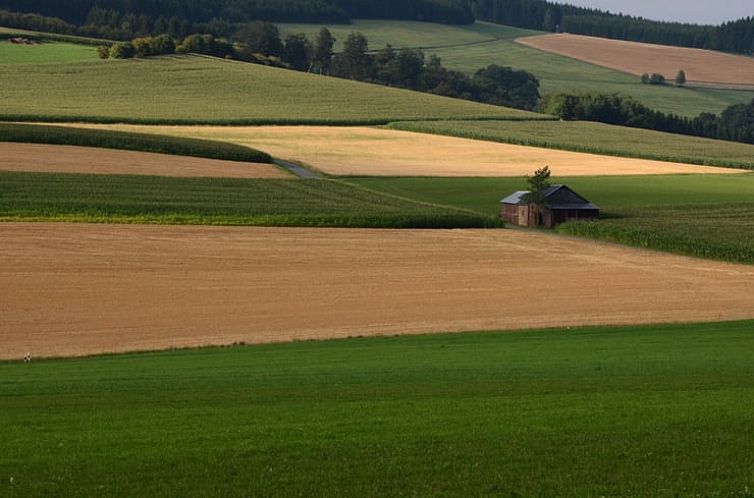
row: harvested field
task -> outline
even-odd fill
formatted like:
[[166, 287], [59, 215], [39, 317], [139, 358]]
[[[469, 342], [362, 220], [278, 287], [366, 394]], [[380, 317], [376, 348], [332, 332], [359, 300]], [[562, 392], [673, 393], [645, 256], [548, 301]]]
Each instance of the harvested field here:
[[569, 34], [550, 34], [539, 36], [519, 38], [517, 42], [531, 47], [639, 76], [645, 73], [661, 73], [669, 80], [674, 79], [679, 70], [684, 69], [688, 83], [702, 83], [706, 86], [719, 85], [724, 88], [733, 87], [754, 88], [754, 58], [707, 50], [633, 42]]
[[181, 177], [256, 178], [292, 178], [288, 174], [271, 164], [251, 163], [120, 150], [73, 146], [69, 146], [0, 142], [0, 171], [48, 172], [55, 173], [123, 174], [134, 175], [151, 175]]
[[492, 177], [523, 176], [548, 163], [560, 176], [627, 175], [694, 173], [740, 173], [740, 170], [700, 166], [652, 160], [632, 159], [499, 143], [394, 130], [360, 127], [290, 126], [239, 127], [185, 126], [86, 125], [79, 124], [75, 126], [103, 129], [114, 129], [224, 141], [252, 147], [284, 159], [299, 161], [329, 174], [367, 176], [407, 176]]
[[70, 355], [242, 342], [256, 343], [345, 336], [525, 328], [534, 327], [720, 320], [754, 318], [754, 267], [714, 262], [515, 230], [475, 230], [449, 231], [130, 226], [0, 223], [0, 345], [1, 358], [19, 358], [28, 351], [37, 356]]

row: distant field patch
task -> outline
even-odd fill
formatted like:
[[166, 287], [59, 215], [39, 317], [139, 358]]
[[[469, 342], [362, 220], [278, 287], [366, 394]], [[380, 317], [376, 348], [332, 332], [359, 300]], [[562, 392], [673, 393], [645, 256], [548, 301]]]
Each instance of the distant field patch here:
[[430, 122], [405, 122], [391, 123], [388, 128], [500, 142], [615, 156], [640, 158], [694, 164], [754, 169], [754, 145], [700, 138], [591, 122], [544, 121], [540, 122], [513, 122], [434, 121]]
[[331, 175], [400, 176], [522, 176], [547, 163], [559, 174], [572, 176], [691, 173], [739, 173], [735, 170], [648, 160], [630, 159], [524, 146], [367, 127], [284, 127], [160, 127], [116, 125], [99, 125], [94, 128], [134, 131], [225, 141], [256, 148], [280, 158], [299, 161]]
[[113, 174], [183, 177], [250, 178], [290, 178], [290, 175], [271, 164], [253, 163], [122, 150], [74, 146], [0, 142], [0, 171], [10, 171], [64, 173]]
[[278, 24], [283, 34], [305, 33], [312, 40], [323, 26], [329, 29], [337, 41], [335, 48], [338, 51], [342, 50], [343, 44], [350, 33], [357, 32], [364, 34], [368, 38], [370, 50], [376, 51], [388, 45], [398, 48], [434, 49], [446, 47], [456, 47], [483, 44], [500, 40], [510, 40], [520, 37], [540, 34], [541, 32], [488, 23], [479, 22], [469, 25], [453, 25], [408, 21], [365, 20], [357, 19], [346, 25], [340, 24], [308, 24], [282, 23]]
[[517, 230], [380, 230], [65, 224], [0, 223], [0, 309], [1, 358], [21, 358], [28, 350], [39, 356], [63, 356], [240, 342], [254, 343], [351, 336], [608, 324], [708, 321], [754, 317], [754, 266], [714, 262]]
[[644, 73], [660, 73], [671, 81], [680, 70], [684, 70], [688, 81], [723, 86], [735, 85], [754, 89], [754, 58], [706, 50], [641, 43], [569, 34], [549, 34], [540, 36], [522, 38], [517, 40], [521, 44], [598, 65], [640, 76]]
[[90, 60], [94, 60], [97, 56], [94, 47], [67, 43], [51, 43], [47, 42], [29, 45], [17, 45], [0, 38], [0, 65], [13, 64], [55, 63], [59, 64]]
[[13, 65], [0, 72], [0, 86], [3, 90], [3, 98], [0, 102], [0, 119], [18, 121], [70, 121], [178, 124], [382, 124], [397, 120], [430, 119], [552, 119], [545, 115], [404, 90], [264, 66], [197, 56], [173, 56], [147, 59], [95, 61], [60, 65], [50, 64]]

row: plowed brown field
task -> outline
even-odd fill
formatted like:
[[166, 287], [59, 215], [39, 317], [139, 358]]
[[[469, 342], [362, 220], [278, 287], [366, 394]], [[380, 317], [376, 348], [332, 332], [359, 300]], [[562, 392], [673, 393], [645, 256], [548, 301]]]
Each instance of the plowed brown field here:
[[14, 171], [68, 173], [149, 175], [181, 177], [265, 178], [292, 178], [287, 174], [273, 165], [209, 159], [132, 151], [84, 147], [0, 142], [0, 171]]
[[521, 38], [516, 42], [535, 48], [636, 75], [656, 73], [662, 74], [671, 81], [680, 70], [684, 70], [689, 83], [701, 83], [712, 86], [719, 85], [724, 87], [735, 86], [754, 88], [754, 58], [706, 50], [623, 41], [569, 34], [551, 34]]
[[70, 355], [230, 343], [235, 341], [260, 342], [367, 335], [503, 329], [590, 324], [617, 324], [754, 318], [754, 267], [699, 260], [547, 235], [511, 230], [387, 230], [251, 228], [0, 223], [0, 358], [19, 358], [29, 351], [35, 356]]
[[557, 166], [557, 175], [566, 176], [729, 173], [740, 174], [740, 170], [657, 161], [606, 156], [410, 132], [363, 127], [285, 126], [239, 127], [185, 126], [78, 125], [76, 127], [113, 129], [224, 141], [252, 147], [267, 152], [278, 158], [302, 162], [326, 173], [336, 175], [391, 176], [459, 176], [500, 177], [523, 176], [545, 165]]

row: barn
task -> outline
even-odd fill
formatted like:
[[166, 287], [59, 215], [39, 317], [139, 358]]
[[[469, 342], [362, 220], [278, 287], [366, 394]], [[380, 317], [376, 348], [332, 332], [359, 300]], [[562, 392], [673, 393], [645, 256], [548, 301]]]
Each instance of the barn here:
[[[551, 185], [545, 192], [544, 203], [540, 217], [540, 225], [550, 229], [566, 221], [583, 220], [591, 220], [599, 218], [600, 208], [587, 200], [565, 185]], [[531, 227], [537, 227], [535, 208], [528, 204], [528, 191], [518, 191], [501, 200], [501, 218], [506, 222], [520, 226]]]

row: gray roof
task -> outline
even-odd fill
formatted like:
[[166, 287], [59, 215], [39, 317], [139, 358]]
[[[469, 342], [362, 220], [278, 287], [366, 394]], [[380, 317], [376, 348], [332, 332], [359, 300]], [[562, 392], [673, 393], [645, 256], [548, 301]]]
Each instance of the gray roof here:
[[591, 203], [584, 204], [547, 204], [547, 208], [551, 209], [574, 210], [599, 210], [599, 207]]
[[529, 191], [518, 191], [501, 200], [501, 203], [508, 204], [519, 204], [523, 203], [523, 197], [529, 193]]
[[[564, 184], [554, 184], [545, 190], [543, 198], [547, 199], [560, 190], [564, 188], [573, 193], [577, 197], [584, 200], [584, 203], [574, 204], [546, 204], [551, 209], [579, 209], [577, 210], [599, 209], [599, 207], [591, 203], [575, 192]], [[501, 200], [502, 204], [522, 205], [527, 203], [525, 196], [529, 194], [529, 191], [518, 191]]]

